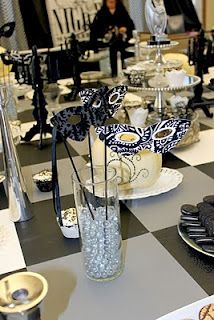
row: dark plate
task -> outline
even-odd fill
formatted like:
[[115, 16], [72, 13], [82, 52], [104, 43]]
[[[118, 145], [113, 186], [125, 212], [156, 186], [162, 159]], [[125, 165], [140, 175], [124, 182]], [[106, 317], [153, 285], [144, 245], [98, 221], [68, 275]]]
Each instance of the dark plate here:
[[192, 248], [201, 253], [208, 256], [213, 257], [214, 257], [214, 254], [206, 252], [198, 245], [191, 239], [189, 238], [187, 233], [184, 227], [179, 223], [177, 229], [178, 227], [178, 232], [181, 237], [186, 243], [188, 245]]

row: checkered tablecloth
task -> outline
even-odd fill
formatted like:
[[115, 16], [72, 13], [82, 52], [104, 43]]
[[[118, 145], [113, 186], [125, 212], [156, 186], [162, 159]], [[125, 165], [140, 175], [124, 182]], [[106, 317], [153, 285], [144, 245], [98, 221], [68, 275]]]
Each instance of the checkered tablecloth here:
[[[176, 169], [182, 173], [184, 177], [183, 181], [177, 188], [158, 196], [121, 202], [121, 213], [123, 244], [125, 257], [125, 268], [123, 274], [115, 280], [107, 283], [97, 283], [87, 279], [83, 269], [79, 241], [64, 238], [57, 224], [52, 204], [51, 193], [41, 193], [37, 191], [32, 181], [32, 174], [42, 169], [51, 168], [51, 139], [45, 139], [46, 147], [42, 150], [37, 150], [37, 140], [27, 144], [20, 144], [17, 148], [27, 186], [34, 218], [27, 222], [15, 224], [27, 270], [41, 273], [47, 278], [49, 285], [49, 292], [45, 301], [42, 319], [47, 320], [54, 319], [69, 320], [73, 317], [77, 320], [141, 319], [154, 320], [172, 311], [213, 294], [214, 290], [214, 260], [193, 250], [185, 244], [178, 234], [177, 227], [180, 213], [179, 208], [184, 203], [198, 204], [205, 195], [214, 194], [214, 119], [203, 120], [199, 142], [187, 148], [175, 151], [165, 156], [163, 160], [163, 166]], [[72, 194], [70, 177], [72, 173], [72, 169], [63, 145], [59, 143], [58, 147], [59, 169], [61, 181], [62, 204], [64, 208], [74, 206], [74, 200]], [[75, 142], [70, 145], [70, 150], [77, 166], [82, 166], [87, 160], [88, 151], [87, 146], [84, 142], [79, 145]], [[31, 126], [31, 111], [26, 111], [20, 114], [20, 118], [25, 125], [25, 130]], [[8, 271], [14, 271], [25, 267], [22, 260], [14, 259], [18, 262], [11, 269], [8, 264]], [[0, 205], [3, 210], [7, 205], [2, 184]], [[2, 255], [4, 242], [0, 243], [0, 264], [7, 264]], [[0, 227], [3, 216], [0, 211]], [[16, 250], [21, 250], [14, 247], [14, 258]]]

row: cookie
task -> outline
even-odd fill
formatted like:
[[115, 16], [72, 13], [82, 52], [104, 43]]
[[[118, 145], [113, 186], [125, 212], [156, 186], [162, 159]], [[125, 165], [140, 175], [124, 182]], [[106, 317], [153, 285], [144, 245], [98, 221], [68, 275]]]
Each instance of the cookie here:
[[[210, 245], [206, 244], [208, 245], [202, 245], [202, 249], [206, 252], [209, 253], [214, 254], [214, 245]], [[213, 314], [212, 318], [211, 315], [209, 318], [205, 318], [208, 319], [213, 320], [214, 318], [214, 308], [213, 310]]]
[[206, 233], [204, 232], [199, 232], [201, 233], [197, 232], [189, 232], [188, 235], [189, 238], [192, 239], [202, 238], [206, 237]]
[[199, 320], [213, 320], [214, 318], [214, 304], [210, 304], [205, 306], [200, 310], [199, 315]]
[[199, 210], [203, 207], [207, 205], [207, 203], [203, 202], [201, 202], [197, 204], [197, 207]]
[[189, 222], [194, 221], [198, 221], [198, 217], [197, 216], [193, 216], [181, 215], [180, 219], [183, 221], [191, 221]]
[[203, 227], [204, 225], [207, 229], [209, 222], [214, 220], [214, 216], [213, 213], [207, 213], [209, 212], [205, 213], [202, 217], [202, 220], [201, 220]]
[[211, 237], [214, 236], [214, 221], [211, 217], [211, 219], [205, 223], [205, 226], [209, 236]]
[[199, 213], [199, 209], [195, 206], [190, 204], [184, 204], [180, 207], [182, 208], [180, 209], [182, 214], [187, 215], [197, 215]]
[[201, 222], [197, 221], [182, 221], [181, 224], [183, 227], [200, 227], [201, 226]]
[[214, 206], [214, 195], [208, 195], [210, 196], [205, 196], [203, 199], [204, 202], [209, 203], [209, 204]]
[[199, 211], [206, 210], [211, 209], [209, 210], [214, 210], [214, 207], [208, 203], [206, 202], [201, 202], [197, 204], [197, 207]]
[[199, 220], [201, 221], [204, 226], [205, 224], [205, 222], [207, 218], [211, 218], [212, 216], [214, 219], [214, 207], [209, 204], [204, 202], [205, 203], [200, 203], [197, 205], [199, 210]]
[[214, 246], [214, 238], [210, 237], [206, 237], [202, 238], [199, 238], [194, 241], [199, 245], [209, 244], [213, 244]]
[[198, 233], [202, 232], [206, 232], [206, 231], [205, 227], [197, 227], [193, 226], [195, 227], [190, 226], [192, 227], [187, 227], [187, 232], [200, 232]]

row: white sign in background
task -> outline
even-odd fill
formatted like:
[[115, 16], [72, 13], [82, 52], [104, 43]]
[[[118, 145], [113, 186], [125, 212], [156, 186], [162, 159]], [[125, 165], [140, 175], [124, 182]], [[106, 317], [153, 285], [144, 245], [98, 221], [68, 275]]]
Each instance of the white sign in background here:
[[70, 37], [71, 33], [75, 33], [79, 39], [84, 38], [89, 34], [89, 25], [93, 20], [97, 12], [100, 8], [103, 0], [84, 0], [80, 1], [76, 0], [46, 0], [46, 4], [50, 26], [53, 43], [54, 47], [58, 46], [64, 43], [65, 40]]

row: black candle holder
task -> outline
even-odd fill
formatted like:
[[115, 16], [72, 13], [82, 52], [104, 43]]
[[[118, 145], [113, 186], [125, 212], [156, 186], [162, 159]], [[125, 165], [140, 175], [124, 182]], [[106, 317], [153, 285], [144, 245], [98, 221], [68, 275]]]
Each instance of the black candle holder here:
[[[211, 113], [208, 106], [214, 105], [214, 99], [210, 100], [207, 100], [202, 97], [203, 93], [203, 77], [204, 73], [208, 71], [208, 64], [207, 64], [210, 59], [211, 54], [212, 42], [205, 38], [205, 34], [202, 29], [197, 37], [197, 38], [190, 39], [189, 42], [188, 52], [189, 60], [189, 64], [195, 66], [195, 71], [197, 76], [201, 77], [201, 81], [194, 89], [194, 96], [189, 102], [188, 106], [193, 110], [198, 109], [196, 108], [201, 108], [205, 114], [209, 118], [213, 118], [213, 113]], [[206, 50], [206, 56], [205, 52]]]
[[34, 90], [33, 100], [32, 105], [34, 106], [33, 115], [37, 123], [26, 133], [24, 137], [21, 138], [22, 142], [23, 141], [29, 142], [35, 135], [39, 133], [40, 135], [39, 143], [38, 145], [39, 149], [42, 149], [43, 145], [43, 134], [45, 135], [47, 133], [52, 134], [52, 128], [49, 123], [48, 125], [47, 123], [47, 119], [48, 111], [47, 111], [45, 106], [47, 105], [43, 92], [43, 81], [41, 77], [40, 64], [39, 56], [38, 55], [36, 46], [33, 46], [32, 51], [31, 73], [32, 79], [32, 87]]
[[34, 119], [36, 120], [36, 124], [26, 133], [24, 137], [21, 137], [21, 141], [30, 142], [36, 134], [40, 135], [38, 146], [39, 150], [43, 148], [43, 135], [46, 135], [47, 133], [52, 134], [52, 127], [47, 121], [48, 112], [46, 108], [47, 103], [43, 91], [43, 80], [41, 75], [40, 58], [38, 54], [37, 47], [33, 45], [32, 49], [32, 53], [24, 54], [20, 54], [16, 52], [7, 52], [0, 55], [4, 64], [7, 65], [13, 64], [17, 81], [21, 84], [25, 83], [32, 86], [34, 92], [32, 104], [34, 106], [33, 115]]

